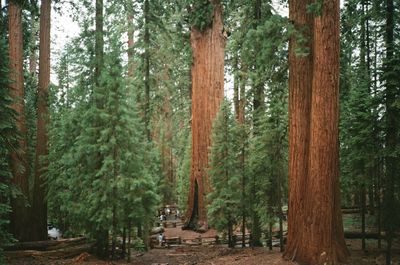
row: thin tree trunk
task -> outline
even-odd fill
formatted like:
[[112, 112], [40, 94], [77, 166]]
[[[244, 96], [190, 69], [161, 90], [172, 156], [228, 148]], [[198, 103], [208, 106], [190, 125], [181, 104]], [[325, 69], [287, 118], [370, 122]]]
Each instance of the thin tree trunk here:
[[150, 56], [149, 51], [150, 44], [149, 21], [149, 0], [145, 0], [144, 3], [144, 48], [144, 78], [145, 97], [144, 100], [144, 117], [145, 129], [148, 142], [151, 140], [150, 127]]
[[[234, 70], [234, 101], [235, 117], [239, 124], [244, 125], [244, 118], [242, 118], [242, 106], [241, 102], [244, 100], [243, 96], [244, 96], [242, 91], [243, 89], [241, 85], [242, 84], [240, 76], [238, 72], [239, 70], [238, 56], [235, 54], [234, 65], [235, 69]], [[245, 202], [246, 194], [245, 190], [246, 186], [245, 171], [245, 150], [244, 139], [245, 135], [241, 131], [242, 146], [240, 152], [240, 161], [241, 177], [242, 209], [242, 247], [243, 249], [245, 246], [246, 220], [246, 207]]]
[[11, 199], [12, 212], [11, 213], [11, 230], [14, 237], [20, 241], [27, 241], [31, 238], [28, 233], [29, 209], [27, 206], [27, 199], [29, 198], [28, 175], [29, 177], [27, 158], [27, 144], [26, 140], [27, 132], [25, 114], [24, 94], [23, 57], [23, 40], [22, 17], [22, 9], [15, 0], [10, 0], [8, 9], [9, 37], [10, 79], [11, 81], [9, 86], [10, 90], [10, 94], [14, 101], [12, 108], [17, 114], [16, 125], [19, 136], [18, 144], [20, 148], [11, 154], [10, 166], [13, 177], [11, 182], [20, 190], [22, 194], [16, 197]]
[[[103, 18], [103, 6], [104, 8], [103, 0], [96, 0], [95, 5], [95, 72], [94, 79], [95, 83], [94, 86], [95, 94], [100, 93], [101, 85], [101, 77], [104, 66], [104, 41]], [[96, 240], [96, 253], [99, 257], [104, 258], [108, 257], [109, 253], [109, 230], [100, 227], [95, 236]], [[100, 170], [102, 161], [102, 156], [99, 151], [96, 156], [95, 166], [95, 170]], [[104, 100], [100, 98], [95, 96], [94, 101], [96, 108], [101, 109], [103, 108]], [[98, 121], [93, 121], [95, 127], [99, 126]]]
[[[114, 260], [116, 257], [116, 250], [117, 224], [116, 207], [115, 202], [112, 208], [112, 239], [111, 254], [111, 258]], [[116, 196], [116, 191], [115, 193], [113, 188], [113, 196]]]
[[128, 25], [128, 29], [127, 33], [128, 37], [128, 48], [127, 52], [128, 58], [128, 78], [132, 78], [134, 74], [134, 65], [133, 61], [134, 51], [134, 32], [133, 19], [134, 17], [133, 12], [133, 8], [130, 3], [128, 3], [127, 10], [128, 16], [127, 14]]
[[[253, 88], [254, 92], [253, 99], [253, 107], [255, 114], [263, 109], [264, 109], [264, 85], [262, 81], [259, 79], [262, 79], [256, 73], [257, 77], [254, 81]], [[262, 1], [260, 0], [255, 0], [254, 5], [254, 18], [255, 22], [254, 25], [254, 29], [257, 29], [257, 26], [261, 24], [261, 7]], [[254, 65], [255, 71], [257, 73], [257, 66], [256, 64]]]
[[[211, 143], [211, 135], [212, 123], [219, 109], [223, 99], [224, 89], [224, 56], [225, 38], [223, 34], [222, 7], [219, 1], [213, 1], [214, 13], [212, 27], [201, 31], [194, 27], [191, 30], [191, 43], [193, 60], [192, 71], [192, 156], [188, 205], [186, 215], [186, 225], [190, 227], [192, 225], [204, 230], [208, 229], [206, 205], [206, 197], [210, 190], [210, 185], [207, 172], [208, 166], [208, 154]], [[198, 186], [197, 198], [195, 198], [196, 186]], [[196, 224], [191, 224], [194, 220], [198, 220]], [[196, 205], [198, 205], [198, 209], [194, 209]]]
[[387, 247], [386, 252], [386, 264], [391, 265], [391, 259], [392, 243], [394, 236], [394, 222], [392, 214], [395, 210], [395, 195], [394, 197], [395, 180], [398, 176], [398, 156], [393, 155], [396, 153], [398, 139], [397, 136], [399, 130], [398, 126], [399, 126], [398, 112], [395, 105], [397, 95], [396, 78], [397, 73], [395, 69], [396, 65], [393, 61], [394, 57], [394, 0], [386, 0], [386, 57], [384, 70], [386, 79], [386, 155], [386, 171], [384, 199], [384, 224], [386, 232]]
[[[104, 53], [104, 47], [103, 26], [103, 0], [96, 0], [96, 4], [95, 25], [95, 78], [94, 76], [95, 82], [95, 86], [97, 90], [100, 86], [100, 80], [101, 72], [103, 67]], [[101, 104], [98, 101], [97, 104]]]
[[[283, 252], [284, 250], [283, 230], [283, 221], [282, 202], [282, 191], [283, 187], [282, 182], [282, 177], [280, 173], [278, 172], [276, 176], [277, 180], [277, 184], [278, 192], [277, 197], [278, 205], [278, 211], [277, 211], [279, 219], [279, 229], [280, 247], [280, 252]], [[276, 156], [277, 159], [280, 159], [278, 158], [280, 157]]]
[[48, 141], [47, 126], [49, 117], [48, 110], [48, 98], [50, 78], [50, 24], [51, 0], [42, 0], [40, 20], [40, 32], [39, 55], [39, 81], [38, 92], [37, 115], [37, 139], [36, 148], [35, 169], [34, 192], [33, 196], [32, 215], [34, 227], [33, 232], [33, 240], [47, 240], [47, 202], [45, 196], [46, 190], [44, 177], [48, 163], [42, 160], [48, 155]]
[[375, 197], [377, 201], [376, 200], [377, 208], [377, 217], [378, 235], [378, 249], [381, 249], [381, 229], [382, 231], [381, 218], [382, 215], [381, 210], [381, 169], [380, 171], [381, 165], [380, 167], [381, 162], [380, 161], [381, 159], [378, 160], [377, 171], [377, 182], [376, 195]]
[[132, 229], [131, 225], [131, 221], [129, 219], [128, 224], [128, 232], [127, 230], [128, 234], [128, 256], [127, 260], [130, 264], [131, 260], [131, 233]]
[[365, 184], [361, 184], [361, 189], [360, 193], [361, 199], [360, 198], [361, 206], [361, 222], [362, 246], [362, 250], [365, 251], [366, 251], [366, 218], [365, 220], [366, 212], [366, 195]]
[[271, 252], [273, 248], [272, 247], [272, 238], [273, 240], [272, 233], [273, 223], [271, 222], [269, 222], [269, 242], [268, 247], [269, 245], [269, 249]]
[[[253, 65], [256, 76], [253, 81], [253, 114], [254, 134], [258, 134], [259, 132], [257, 120], [260, 116], [259, 114], [263, 112], [265, 108], [264, 103], [264, 84], [261, 80], [261, 76], [258, 72], [257, 65], [255, 64]], [[261, 241], [261, 230], [259, 217], [255, 209], [255, 204], [254, 197], [256, 192], [256, 188], [255, 177], [253, 176], [252, 184], [250, 182], [252, 193], [251, 197], [252, 199], [251, 205], [252, 233], [252, 246], [262, 246]], [[261, 10], [262, 0], [254, 0], [254, 29], [256, 30], [261, 23]], [[257, 56], [257, 54], [254, 55]]]
[[[117, 203], [114, 201], [117, 200], [118, 192], [116, 186], [115, 184], [112, 190], [113, 201], [112, 210], [112, 244], [111, 255], [113, 260], [116, 259], [116, 252], [117, 230]], [[118, 148], [116, 144], [113, 148], [113, 158], [114, 162], [113, 171], [113, 177], [114, 185], [117, 181], [117, 180], [119, 173], [119, 163]], [[119, 105], [117, 102], [115, 113], [118, 113]], [[114, 130], [114, 138], [116, 137], [116, 133]], [[117, 95], [117, 91], [114, 91], [115, 95]], [[115, 123], [114, 125], [114, 129], [116, 127]]]
[[126, 253], [126, 226], [124, 225], [122, 233], [122, 259], [125, 259]]
[[284, 250], [284, 246], [283, 229], [283, 215], [282, 211], [280, 211], [279, 216], [279, 231], [280, 247], [280, 252], [283, 252]]
[[240, 79], [238, 71], [238, 57], [235, 53], [234, 62], [234, 70], [233, 68], [234, 74], [233, 93], [234, 93], [233, 96], [234, 110], [236, 119], [239, 120], [239, 93]]
[[228, 221], [228, 244], [229, 248], [233, 248], [234, 247], [233, 236], [233, 226], [231, 222], [232, 221]]

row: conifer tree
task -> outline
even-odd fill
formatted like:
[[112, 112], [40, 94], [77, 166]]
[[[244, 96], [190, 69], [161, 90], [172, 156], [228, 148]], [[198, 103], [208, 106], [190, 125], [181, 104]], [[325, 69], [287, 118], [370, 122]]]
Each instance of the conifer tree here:
[[[83, 21], [83, 34], [67, 46], [67, 52], [63, 55], [59, 69], [60, 81], [52, 105], [52, 114], [57, 117], [52, 124], [50, 138], [54, 144], [51, 146], [48, 182], [51, 209], [59, 212], [60, 217], [52, 212], [54, 218], [59, 219], [72, 234], [84, 232], [96, 241], [100, 256], [116, 258], [117, 237], [124, 237], [128, 232], [128, 241], [133, 233], [132, 226], [139, 223], [143, 229], [143, 238], [148, 245], [147, 232], [159, 199], [157, 193], [160, 171], [156, 165], [159, 161], [154, 146], [146, 143], [144, 129], [139, 117], [138, 106], [135, 96], [136, 88], [125, 75], [128, 71], [127, 65], [123, 65], [122, 55], [125, 51], [121, 42], [123, 33], [127, 31], [121, 18], [111, 15], [121, 8], [120, 3], [110, 3], [105, 6], [103, 37], [107, 44], [101, 57], [101, 74], [95, 78], [92, 74], [99, 63], [90, 53], [95, 37]], [[68, 187], [80, 185], [81, 189], [68, 190]], [[62, 205], [57, 204], [57, 200], [67, 201]], [[75, 69], [71, 77], [69, 69]], [[112, 240], [109, 247], [108, 234]], [[95, 85], [90, 81], [96, 79]]]
[[192, 49], [192, 55], [193, 61], [191, 70], [192, 84], [192, 155], [190, 181], [190, 187], [186, 217], [186, 225], [204, 231], [208, 229], [207, 214], [207, 202], [206, 197], [211, 187], [208, 178], [207, 171], [209, 159], [208, 158], [208, 149], [211, 145], [211, 135], [212, 123], [223, 99], [224, 89], [224, 56], [225, 40], [222, 15], [223, 7], [221, 1], [213, 1], [204, 0], [200, 1], [193, 1], [191, 8], [191, 20], [192, 24], [190, 41]]
[[16, 119], [17, 131], [19, 135], [18, 142], [18, 149], [12, 150], [11, 157], [11, 166], [13, 177], [12, 183], [20, 190], [20, 193], [12, 199], [11, 229], [15, 238], [22, 241], [27, 241], [29, 238], [28, 228], [29, 212], [28, 206], [29, 190], [28, 180], [29, 172], [27, 157], [27, 133], [24, 97], [25, 95], [23, 64], [23, 38], [22, 15], [22, 7], [19, 1], [14, 0], [9, 2], [8, 13], [9, 58], [10, 66], [9, 72], [10, 78], [9, 88], [13, 101], [12, 107], [17, 114]]
[[[7, 45], [5, 37], [5, 32], [0, 31], [0, 111], [1, 115], [0, 122], [0, 264], [3, 264], [3, 248], [12, 242], [12, 236], [9, 232], [8, 225], [9, 227], [9, 217], [11, 210], [11, 206], [10, 201], [12, 188], [11, 187], [12, 172], [10, 167], [8, 158], [12, 152], [14, 152], [17, 147], [17, 138], [15, 134], [15, 127], [16, 115], [15, 111], [11, 108], [12, 100], [8, 89], [9, 83], [8, 75], [9, 67], [8, 62]], [[3, 26], [2, 16], [0, 18], [0, 27]]]
[[39, 77], [37, 109], [37, 130], [36, 145], [35, 168], [35, 172], [32, 207], [32, 218], [34, 219], [32, 229], [32, 240], [47, 240], [47, 203], [45, 197], [46, 189], [44, 181], [44, 177], [47, 163], [44, 163], [44, 157], [48, 155], [48, 135], [47, 130], [48, 118], [48, 93], [50, 81], [50, 26], [51, 0], [43, 0], [41, 4], [40, 25], [40, 44], [39, 67]]
[[233, 134], [234, 120], [230, 108], [230, 104], [225, 100], [221, 106], [213, 125], [213, 130], [212, 143], [210, 155], [210, 167], [209, 171], [210, 181], [213, 189], [206, 198], [209, 200], [208, 212], [210, 224], [220, 231], [226, 230], [228, 233], [229, 247], [234, 247], [234, 243], [232, 239], [233, 233], [233, 227], [237, 222], [242, 209], [241, 200], [241, 196], [240, 179], [237, 168], [238, 162], [235, 152]]
[[[290, 17], [294, 22], [296, 28], [301, 29], [305, 26], [310, 31], [305, 46], [310, 50], [305, 56], [299, 57], [295, 52], [300, 45], [298, 38], [292, 38], [290, 43], [289, 110], [289, 202], [288, 225], [288, 244], [285, 254], [287, 258], [301, 263], [324, 264], [339, 264], [345, 261], [348, 255], [348, 251], [344, 239], [342, 217], [340, 207], [338, 123], [339, 73], [339, 1], [321, 2], [320, 6], [311, 4], [312, 12], [307, 12], [307, 5], [312, 3], [293, 0], [290, 4]], [[311, 215], [314, 221], [308, 221]]]

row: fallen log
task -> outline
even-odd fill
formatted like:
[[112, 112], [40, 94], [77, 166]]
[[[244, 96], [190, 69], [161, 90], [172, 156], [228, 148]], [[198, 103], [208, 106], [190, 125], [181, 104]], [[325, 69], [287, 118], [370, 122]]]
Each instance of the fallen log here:
[[93, 244], [84, 244], [80, 245], [70, 247], [53, 250], [46, 251], [28, 250], [6, 251], [4, 251], [4, 255], [9, 258], [35, 257], [59, 258], [68, 258], [76, 256], [84, 252], [89, 252], [93, 246]]
[[[345, 231], [344, 234], [345, 234], [345, 238], [352, 239], [361, 239], [362, 237], [362, 233], [357, 231]], [[378, 239], [378, 237], [379, 233], [375, 232], [366, 232], [365, 234], [365, 238], [368, 239]], [[393, 233], [395, 238], [400, 238], [400, 232]], [[385, 239], [385, 233], [383, 230], [381, 233], [381, 239]]]
[[[361, 239], [363, 236], [364, 235], [360, 232], [352, 231], [345, 231], [344, 234], [345, 238], [350, 239]], [[379, 238], [379, 234], [375, 232], [367, 232], [369, 233], [365, 233], [365, 239], [377, 239]], [[384, 234], [381, 234], [381, 238], [383, 239], [384, 238]]]
[[7, 251], [26, 250], [35, 250], [39, 251], [52, 250], [59, 248], [64, 248], [70, 246], [71, 246], [82, 243], [87, 239], [84, 237], [77, 237], [79, 238], [74, 238], [55, 240], [38, 241], [28, 242], [18, 242], [10, 246], [5, 247], [6, 252]]
[[347, 209], [342, 209], [342, 214], [351, 214], [360, 213], [360, 209], [358, 208], [349, 208]]

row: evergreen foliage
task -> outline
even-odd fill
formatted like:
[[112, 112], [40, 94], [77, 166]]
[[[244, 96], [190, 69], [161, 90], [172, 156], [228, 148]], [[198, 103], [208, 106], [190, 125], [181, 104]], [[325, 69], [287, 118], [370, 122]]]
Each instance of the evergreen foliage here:
[[[87, 24], [83, 23], [83, 34], [69, 45], [66, 52], [61, 58], [58, 69], [59, 83], [53, 94], [52, 121], [50, 132], [51, 145], [49, 157], [50, 163], [48, 176], [50, 211], [52, 219], [68, 234], [76, 234], [85, 233], [97, 241], [97, 245], [107, 250], [109, 233], [112, 239], [112, 251], [114, 251], [117, 236], [121, 236], [124, 228], [132, 229], [127, 225], [140, 224], [148, 228], [159, 202], [158, 190], [159, 172], [157, 165], [159, 161], [152, 145], [146, 143], [144, 131], [140, 118], [135, 97], [135, 88], [126, 82], [126, 68], [122, 61], [124, 49], [121, 40], [125, 29], [112, 14], [116, 11], [116, 6], [112, 4], [105, 8], [111, 14], [104, 19], [106, 27], [105, 36], [107, 43], [103, 60], [104, 64], [98, 82], [99, 86], [94, 87], [90, 81], [93, 77], [94, 62], [92, 46], [94, 35], [87, 30]], [[73, 71], [73, 76], [68, 75]]]
[[[220, 2], [224, 7], [224, 35], [227, 39], [226, 56], [227, 79], [232, 76], [237, 92], [235, 106], [237, 121], [233, 116], [230, 103], [225, 101], [214, 122], [209, 171], [212, 189], [208, 197], [208, 211], [210, 226], [220, 231], [227, 231], [231, 238], [235, 224], [246, 228], [256, 235], [252, 243], [260, 243], [260, 235], [284, 216], [282, 210], [287, 203], [288, 131], [288, 39], [295, 34], [297, 42], [296, 54], [301, 57], [310, 53], [304, 47], [309, 41], [302, 32], [309, 29], [297, 29], [283, 16], [274, 9], [274, 1], [245, 0], [231, 1], [188, 0], [170, 1], [153, 0], [137, 1], [107, 1], [104, 6], [103, 23], [104, 53], [101, 66], [96, 52], [95, 9], [93, 1], [85, 0], [71, 5], [74, 18], [80, 25], [79, 36], [69, 41], [60, 54], [56, 68], [57, 84], [51, 86], [50, 101], [48, 173], [45, 180], [48, 187], [49, 222], [59, 228], [65, 237], [86, 234], [105, 250], [109, 244], [114, 251], [117, 238], [128, 232], [137, 248], [147, 248], [149, 230], [159, 206], [176, 202], [181, 213], [187, 206], [191, 165], [191, 71], [192, 57], [190, 43], [190, 30], [207, 31], [212, 25], [214, 4]], [[399, 23], [390, 23], [390, 14], [395, 22], [400, 19], [399, 1], [395, 0], [392, 10], [385, 10], [379, 0], [345, 0], [341, 16], [340, 134], [340, 157], [342, 205], [365, 208], [359, 216], [373, 215], [376, 228], [392, 235], [400, 228], [400, 179], [398, 171], [394, 172], [400, 160], [399, 137], [400, 98], [399, 83]], [[6, 13], [4, 6], [0, 14], [0, 250], [13, 241], [8, 231], [10, 200], [18, 191], [12, 187], [8, 156], [17, 146], [18, 136], [14, 134], [16, 113], [10, 108], [12, 101], [9, 95]], [[23, 1], [25, 104], [28, 149], [27, 156], [31, 190], [35, 157], [36, 133], [37, 69], [29, 69], [37, 60], [38, 1]], [[129, 26], [135, 34], [127, 63], [125, 38]], [[318, 0], [307, 8], [315, 16], [321, 16], [322, 1]], [[388, 137], [397, 144], [389, 145]], [[390, 27], [394, 32], [391, 40]]]
[[191, 134], [189, 133], [186, 138], [186, 139], [182, 137], [185, 142], [179, 146], [185, 147], [184, 152], [179, 164], [178, 171], [178, 178], [176, 190], [177, 190], [177, 198], [178, 206], [181, 212], [186, 212], [187, 203], [189, 190], [190, 186], [189, 185], [189, 181], [192, 149], [191, 148]]
[[[388, 145], [386, 141], [391, 129], [397, 127], [398, 121], [392, 120], [388, 126], [388, 117], [394, 113], [399, 113], [398, 108], [388, 109], [387, 101], [391, 94], [391, 82], [397, 86], [397, 92], [399, 82], [393, 81], [397, 78], [389, 78], [395, 71], [386, 60], [388, 53], [387, 33], [388, 27], [388, 12], [384, 12], [377, 1], [350, 0], [345, 2], [341, 18], [341, 77], [340, 81], [341, 89], [340, 143], [343, 204], [350, 206], [360, 206], [362, 226], [365, 226], [366, 213], [373, 215], [379, 232], [383, 228], [387, 231], [393, 229], [399, 223], [399, 216], [394, 213], [394, 209], [399, 207], [398, 200], [398, 181], [390, 182], [391, 178], [396, 176], [389, 176], [391, 159], [398, 161], [399, 157], [396, 146]], [[398, 6], [394, 5], [393, 14], [398, 17]], [[386, 194], [393, 188], [393, 196], [390, 200]], [[399, 35], [394, 34], [393, 38], [398, 40]], [[395, 33], [398, 26], [393, 24]], [[378, 244], [379, 249], [381, 245], [380, 238]], [[365, 240], [363, 240], [363, 248], [365, 248]], [[389, 250], [386, 257], [390, 257]], [[393, 100], [396, 102], [396, 95]]]
[[8, 64], [7, 44], [2, 31], [0, 34], [0, 114], [1, 112], [0, 119], [0, 264], [4, 264], [2, 252], [4, 247], [12, 243], [12, 235], [8, 232], [9, 214], [11, 210], [10, 204], [11, 192], [11, 181], [12, 177], [11, 170], [9, 167], [9, 156], [12, 151], [16, 150], [17, 138], [15, 134], [15, 123], [16, 113], [11, 108], [12, 100], [9, 94]]
[[225, 100], [222, 104], [213, 125], [212, 142], [212, 146], [210, 152], [210, 168], [209, 173], [212, 189], [207, 198], [209, 202], [208, 211], [210, 224], [214, 226], [219, 231], [227, 230], [232, 232], [232, 226], [237, 223], [241, 208], [240, 180], [237, 167], [238, 163], [234, 147], [234, 136], [233, 132], [234, 126], [234, 122], [229, 103]]
[[203, 31], [210, 27], [212, 23], [213, 11], [213, 6], [210, 0], [202, 0], [200, 1], [190, 1], [191, 3], [191, 11], [189, 15], [189, 22], [192, 26], [201, 31]]

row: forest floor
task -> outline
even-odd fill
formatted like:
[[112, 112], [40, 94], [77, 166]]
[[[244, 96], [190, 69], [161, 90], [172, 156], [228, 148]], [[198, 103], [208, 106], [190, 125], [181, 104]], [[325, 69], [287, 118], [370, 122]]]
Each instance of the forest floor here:
[[[231, 249], [224, 245], [195, 245], [189, 246], [164, 247], [160, 247], [154, 248], [147, 252], [133, 252], [131, 256], [131, 262], [122, 261], [103, 261], [87, 253], [83, 253], [77, 257], [66, 259], [55, 259], [37, 256], [24, 258], [10, 259], [8, 261], [10, 265], [72, 265], [76, 264], [89, 265], [122, 265], [126, 264], [137, 265], [262, 265], [295, 265], [296, 263], [283, 260], [282, 255], [279, 251], [279, 247], [274, 247], [272, 251], [265, 248], [244, 248], [238, 247]], [[361, 251], [361, 240], [357, 239], [345, 240], [350, 251], [351, 255], [347, 264], [350, 265], [384, 265], [385, 258], [383, 250], [378, 250], [376, 245], [376, 240], [367, 240], [367, 252]], [[165, 235], [167, 238], [177, 236], [187, 239], [193, 239], [198, 238], [199, 234], [192, 231], [182, 230], [179, 228], [166, 228]], [[394, 259], [392, 265], [400, 265], [400, 242], [396, 241], [394, 248]], [[212, 236], [216, 234], [215, 230], [210, 230], [201, 237]]]
[[[11, 265], [71, 265], [75, 264], [90, 265], [121, 265], [125, 264], [140, 265], [235, 265], [258, 265], [262, 264], [273, 265], [295, 265], [295, 263], [284, 260], [276, 247], [272, 252], [265, 248], [238, 248], [232, 249], [222, 246], [184, 246], [186, 247], [166, 248], [157, 248], [145, 253], [133, 253], [131, 264], [124, 261], [102, 261], [92, 256], [86, 254], [70, 259], [63, 259], [55, 260], [47, 258], [35, 257], [14, 260], [10, 260]], [[382, 252], [372, 250], [367, 253], [353, 249], [350, 245], [351, 254], [348, 265], [384, 265], [384, 256]], [[399, 265], [400, 253], [397, 251], [393, 265]], [[354, 242], [357, 246], [359, 242]], [[351, 246], [353, 241], [357, 240], [351, 240]]]
[[[103, 261], [87, 253], [83, 253], [77, 257], [66, 259], [57, 259], [40, 256], [12, 259], [8, 259], [9, 265], [71, 265], [75, 264], [90, 265], [122, 265], [126, 264], [139, 265], [262, 265], [294, 265], [298, 263], [283, 260], [282, 255], [279, 251], [279, 247], [274, 247], [272, 251], [267, 248], [242, 248], [238, 246], [232, 250], [225, 245], [200, 245], [196, 244], [190, 245], [185, 244], [171, 247], [156, 247], [147, 252], [133, 252], [131, 256], [131, 262], [122, 261]], [[366, 240], [367, 252], [361, 250], [361, 239], [348, 239], [346, 242], [351, 254], [347, 265], [385, 265], [385, 257], [384, 252], [385, 242], [382, 240], [382, 250], [377, 249], [377, 240]], [[194, 242], [201, 237], [204, 242], [208, 239], [215, 238], [217, 232], [211, 229], [202, 234], [187, 230], [182, 230], [179, 223], [178, 227], [165, 229], [164, 235], [166, 239], [179, 237], [183, 241]], [[394, 250], [394, 257], [392, 265], [400, 265], [400, 239], [398, 239], [393, 246]], [[347, 223], [346, 228], [359, 229]]]

